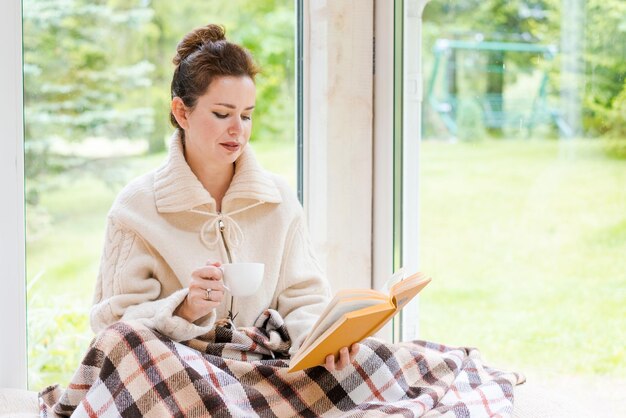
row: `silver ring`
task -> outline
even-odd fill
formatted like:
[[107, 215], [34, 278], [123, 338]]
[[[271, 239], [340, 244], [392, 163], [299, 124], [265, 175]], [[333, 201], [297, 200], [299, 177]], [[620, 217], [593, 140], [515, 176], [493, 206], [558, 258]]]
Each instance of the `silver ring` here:
[[212, 290], [213, 289], [205, 289], [206, 291], [206, 300], [208, 301], [212, 300], [210, 298], [210, 294]]

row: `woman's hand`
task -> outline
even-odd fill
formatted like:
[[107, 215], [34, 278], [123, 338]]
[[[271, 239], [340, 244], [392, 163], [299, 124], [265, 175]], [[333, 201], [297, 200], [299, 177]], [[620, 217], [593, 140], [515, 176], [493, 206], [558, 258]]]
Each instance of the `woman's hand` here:
[[326, 358], [325, 366], [327, 370], [331, 372], [336, 371], [340, 371], [353, 362], [359, 350], [359, 343], [353, 343], [349, 351], [348, 347], [344, 347], [340, 349], [339, 354], [339, 358], [336, 362], [334, 355], [328, 355]]
[[193, 271], [188, 294], [182, 303], [176, 309], [175, 314], [191, 322], [193, 322], [206, 315], [221, 304], [224, 296], [224, 288], [222, 280], [223, 276], [220, 262], [212, 262], [208, 261], [206, 265]]

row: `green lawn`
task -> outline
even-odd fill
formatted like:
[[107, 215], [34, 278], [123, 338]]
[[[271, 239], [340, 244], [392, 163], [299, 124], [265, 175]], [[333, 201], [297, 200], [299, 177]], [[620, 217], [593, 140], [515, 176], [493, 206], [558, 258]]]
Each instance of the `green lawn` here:
[[556, 372], [624, 375], [626, 371], [626, 232], [626, 161], [606, 159], [598, 141], [488, 141], [468, 144], [425, 142], [421, 149], [420, 261], [422, 269], [433, 276], [434, 280], [421, 299], [422, 338], [451, 344], [477, 346], [493, 363], [520, 368]]
[[[430, 142], [422, 143], [421, 200], [421, 266], [435, 278], [421, 297], [422, 338], [444, 343], [477, 346], [492, 363], [526, 369], [546, 369], [574, 373], [625, 374], [626, 364], [623, 342], [626, 338], [626, 162], [605, 158], [598, 144], [589, 142], [499, 141], [465, 144]], [[166, 156], [162, 155], [116, 161], [97, 175], [78, 176], [44, 195], [41, 202], [51, 222], [36, 227], [37, 240], [29, 240], [27, 247], [27, 273], [29, 284], [29, 384], [34, 390], [53, 383], [67, 384], [91, 337], [87, 319], [100, 256], [106, 214], [118, 190], [129, 179], [159, 165]], [[260, 142], [254, 147], [263, 166], [286, 177], [295, 188], [295, 149], [293, 145], [276, 146]], [[108, 187], [102, 178], [118, 179]]]

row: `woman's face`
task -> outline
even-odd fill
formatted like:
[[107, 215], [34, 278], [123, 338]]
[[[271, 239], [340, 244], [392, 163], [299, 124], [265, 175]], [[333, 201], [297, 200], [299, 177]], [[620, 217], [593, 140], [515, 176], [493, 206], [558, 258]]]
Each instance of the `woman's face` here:
[[198, 98], [196, 105], [192, 110], [186, 109], [186, 126], [181, 125], [185, 132], [185, 153], [189, 162], [206, 163], [216, 166], [231, 165], [242, 153], [250, 138], [252, 126], [252, 112], [255, 105], [256, 91], [254, 82], [247, 76], [237, 77], [225, 76], [214, 79], [209, 86], [207, 92]]

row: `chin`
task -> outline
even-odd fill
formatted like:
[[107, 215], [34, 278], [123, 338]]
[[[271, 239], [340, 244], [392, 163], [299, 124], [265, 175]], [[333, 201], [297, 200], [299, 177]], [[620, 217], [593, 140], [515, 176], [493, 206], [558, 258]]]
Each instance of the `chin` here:
[[225, 162], [228, 164], [232, 164], [236, 162], [238, 158], [242, 155], [243, 151], [242, 149], [241, 149], [236, 152], [230, 153], [229, 154], [225, 156]]
[[237, 160], [243, 153], [246, 148], [247, 144], [243, 144], [239, 150], [238, 150], [232, 155], [234, 159], [233, 161]]

